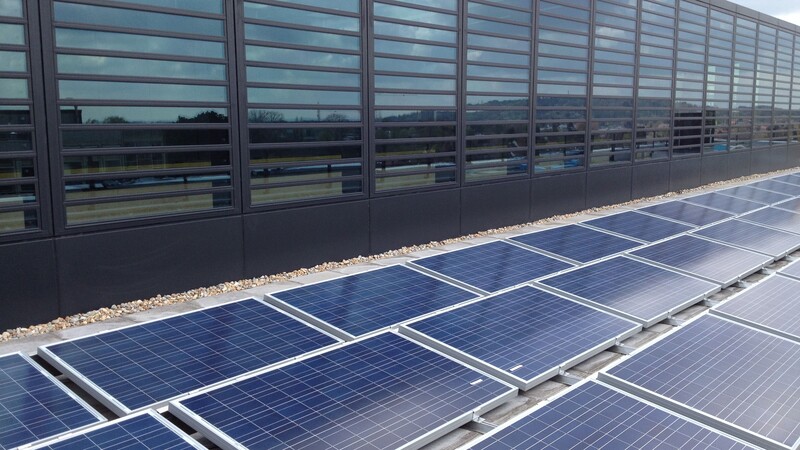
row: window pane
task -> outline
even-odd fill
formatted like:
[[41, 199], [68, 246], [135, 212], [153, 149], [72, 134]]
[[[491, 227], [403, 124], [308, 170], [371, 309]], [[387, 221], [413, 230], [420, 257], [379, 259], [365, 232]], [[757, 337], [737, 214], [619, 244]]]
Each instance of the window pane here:
[[227, 79], [226, 68], [225, 64], [212, 64], [171, 61], [152, 60], [125, 58], [60, 54], [57, 58], [58, 72], [64, 74], [89, 74], [119, 76], [139, 76], [143, 77], [156, 76], [162, 78], [204, 79], [209, 80], [223, 80]]
[[207, 102], [227, 102], [227, 88], [223, 86], [214, 86], [144, 83], [135, 83], [96, 81], [59, 80], [59, 98], [63, 99], [122, 100], [182, 101]]
[[223, 22], [219, 20], [150, 12], [69, 3], [55, 2], [54, 7], [55, 20], [59, 21], [118, 27], [134, 28], [216, 36], [224, 36], [224, 30]]
[[225, 58], [225, 48], [223, 43], [174, 38], [148, 36], [122, 33], [69, 29], [56, 29], [56, 46], [62, 48], [72, 48], [98, 50], [121, 51], [198, 57]]

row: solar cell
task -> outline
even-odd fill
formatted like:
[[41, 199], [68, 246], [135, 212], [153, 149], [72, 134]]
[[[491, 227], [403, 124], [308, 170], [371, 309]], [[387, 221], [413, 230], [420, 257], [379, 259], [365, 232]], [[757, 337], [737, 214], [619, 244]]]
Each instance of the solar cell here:
[[640, 211], [689, 224], [689, 225], [702, 226], [730, 218], [733, 214], [679, 201], [672, 201], [639, 209]]
[[573, 265], [507, 242], [497, 241], [416, 260], [412, 264], [465, 285], [473, 287], [487, 293], [494, 292], [528, 282], [544, 276], [568, 269]]
[[736, 320], [777, 335], [800, 342], [800, 280], [773, 275], [736, 295], [712, 310], [716, 314]]
[[693, 232], [695, 234], [743, 248], [765, 254], [777, 259], [782, 257], [800, 247], [800, 236], [751, 223], [738, 220], [730, 220]]
[[680, 200], [687, 202], [735, 214], [740, 214], [755, 210], [764, 207], [764, 204], [760, 203], [720, 194], [715, 192], [712, 192]]
[[599, 374], [599, 379], [698, 420], [757, 445], [772, 448], [796, 448], [800, 437], [800, 344], [717, 317], [705, 315], [695, 321], [633, 356], [607, 372]]
[[104, 421], [103, 417], [92, 409], [28, 357], [20, 353], [14, 353], [0, 357], [0, 449], [9, 449], [34, 443], [67, 432], [77, 430]]
[[760, 189], [767, 190], [791, 196], [796, 196], [800, 195], [800, 185], [798, 185], [787, 183], [777, 180], [764, 180], [749, 184], [748, 186]]
[[619, 256], [544, 279], [537, 282], [581, 301], [589, 301], [593, 305], [605, 310], [648, 326], [652, 325], [720, 290], [720, 286], [666, 269], [625, 257]]
[[170, 411], [223, 448], [254, 448], [331, 449], [371, 449], [416, 448], [471, 420], [473, 415], [493, 408], [515, 396], [517, 389], [391, 332], [386, 332], [315, 356], [295, 363], [171, 403]]
[[800, 213], [800, 198], [796, 198], [791, 200], [787, 200], [787, 201], [775, 204], [774, 207], [790, 211], [797, 213]]
[[791, 175], [786, 175], [778, 177], [773, 178], [773, 180], [796, 185], [800, 185], [800, 176], [789, 174]]
[[476, 294], [402, 265], [396, 265], [271, 294], [265, 298], [279, 307], [306, 318], [334, 334], [348, 340], [387, 328], [423, 315], [478, 297]]
[[592, 381], [579, 386], [540, 408], [536, 409], [489, 433], [468, 448], [476, 450], [533, 449], [687, 449], [745, 450], [752, 447], [698, 423], [674, 414], [658, 406], [638, 399], [606, 385]]
[[747, 186], [739, 186], [731, 188], [715, 191], [720, 194], [727, 195], [765, 204], [771, 204], [792, 198], [791, 196]]
[[800, 260], [799, 260], [781, 269], [779, 273], [785, 276], [794, 277], [792, 278], [800, 279]]
[[91, 428], [76, 434], [70, 434], [63, 438], [46, 445], [34, 447], [35, 449], [62, 450], [132, 450], [137, 449], [160, 450], [202, 450], [206, 448], [190, 438], [187, 434], [167, 421], [163, 417], [151, 410], [136, 414], [119, 420]]
[[669, 220], [663, 219], [632, 211], [615, 214], [584, 222], [584, 225], [589, 225], [598, 228], [616, 233], [646, 242], [652, 242], [667, 238], [693, 229], [694, 227]]
[[334, 338], [293, 318], [258, 300], [249, 299], [42, 347], [39, 354], [119, 415], [124, 415], [136, 410], [162, 404], [175, 397], [340, 342]]
[[549, 229], [511, 238], [515, 242], [559, 256], [578, 263], [587, 263], [594, 260], [603, 258], [642, 245], [638, 242], [596, 230], [576, 225], [568, 225]]
[[721, 284], [725, 287], [758, 270], [773, 261], [771, 257], [746, 250], [688, 235], [683, 235], [657, 244], [653, 244], [635, 251], [630, 254], [660, 264]]
[[740, 217], [740, 219], [775, 228], [785, 231], [800, 234], [800, 214], [785, 210], [771, 207], [749, 213]]
[[641, 325], [616, 317], [612, 315], [529, 286], [525, 286], [405, 325], [400, 331], [471, 365], [482, 369], [497, 377], [526, 390], [558, 374], [560, 368], [567, 368], [594, 355], [641, 330]]

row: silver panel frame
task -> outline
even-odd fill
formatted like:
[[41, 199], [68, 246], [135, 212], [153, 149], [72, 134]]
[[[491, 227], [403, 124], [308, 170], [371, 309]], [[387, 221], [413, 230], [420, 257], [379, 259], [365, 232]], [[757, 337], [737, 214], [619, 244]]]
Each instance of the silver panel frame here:
[[[37, 354], [110, 410], [120, 417], [148, 409], [165, 410], [169, 402], [175, 399], [183, 397], [196, 391], [206, 390], [229, 380], [222, 380], [216, 383], [143, 407], [131, 409], [118, 400], [112, 395], [96, 384], [71, 365], [52, 352], [49, 348], [63, 343], [75, 341], [88, 337], [101, 335], [189, 314], [243, 301], [254, 300], [298, 322], [334, 339], [334, 343], [308, 353], [315, 354], [340, 345], [343, 340], [297, 317], [287, 313], [255, 297], [248, 297], [242, 299], [230, 301], [223, 304], [209, 306], [186, 312], [174, 314], [161, 318], [125, 326], [118, 328], [41, 346], [37, 349]], [[286, 361], [279, 361], [266, 367], [273, 367]], [[231, 378], [237, 379], [252, 372], [252, 371]], [[303, 355], [299, 355], [287, 361], [294, 360]]]
[[[474, 371], [478, 374], [492, 379], [505, 385], [509, 388], [507, 392], [488, 402], [479, 406], [424, 434], [403, 446], [397, 448], [400, 450], [415, 450], [472, 421], [483, 414], [494, 409], [516, 397], [518, 393], [517, 387], [513, 386], [486, 373], [477, 368], [466, 365], [462, 362], [448, 355], [426, 345], [409, 338], [395, 331], [384, 331], [381, 333], [392, 333], [411, 342]], [[202, 392], [197, 392], [169, 403], [169, 412], [194, 429], [198, 431], [215, 444], [225, 450], [246, 450], [247, 448], [239, 443], [210, 423], [184, 406], [181, 402], [189, 398], [209, 392], [214, 389], [207, 389]], [[276, 370], [278, 366], [258, 371], [236, 380], [231, 380], [215, 388], [220, 388]], [[376, 335], [372, 334], [338, 346], [337, 349], [356, 344]], [[313, 356], [303, 357], [303, 360], [309, 359]], [[330, 349], [326, 351], [333, 351], [336, 349]]]
[[[704, 238], [712, 241], [730, 245], [736, 247], [762, 254], [772, 257], [775, 260], [779, 260], [799, 249], [800, 249], [800, 239], [798, 239], [797, 245], [790, 249], [776, 254], [771, 254], [753, 248], [726, 242], [708, 236], [698, 235]], [[799, 236], [796, 234], [774, 228], [760, 224], [740, 219], [738, 216], [730, 221], [737, 221], [751, 225], [759, 226], [767, 229], [784, 233], [796, 236]], [[703, 229], [699, 229], [688, 233], [694, 235], [697, 231], [701, 231]]]
[[[777, 273], [782, 276], [792, 278], [800, 281], [800, 259], [796, 259], [796, 260], [792, 262], [778, 271]], [[798, 274], [788, 273], [786, 269], [798, 270]]]

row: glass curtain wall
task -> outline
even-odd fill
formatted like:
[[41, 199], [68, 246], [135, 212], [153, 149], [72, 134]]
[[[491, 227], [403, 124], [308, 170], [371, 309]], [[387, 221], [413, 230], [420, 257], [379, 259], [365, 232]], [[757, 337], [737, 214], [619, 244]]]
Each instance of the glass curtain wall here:
[[731, 114], [731, 85], [733, 78], [733, 25], [734, 19], [732, 15], [712, 9], [710, 13], [708, 32], [708, 64], [706, 78], [706, 97], [704, 109], [705, 123], [704, 153], [716, 153], [729, 151], [730, 146], [729, 137]]
[[673, 157], [700, 155], [702, 149], [704, 125], [703, 112], [706, 76], [706, 66], [708, 7], [681, 0], [678, 9], [678, 32], [677, 47], [675, 105], [673, 129]]
[[102, 2], [55, 1], [50, 4], [53, 23], [57, 101], [56, 111], [50, 111], [49, 121], [59, 126], [51, 139], [60, 144], [60, 157], [56, 166], [61, 172], [60, 194], [65, 207], [63, 223], [66, 227], [151, 217], [232, 209], [234, 205], [229, 80], [226, 18], [222, 0], [173, 0], [162, 2], [145, 0]]
[[794, 43], [792, 81], [790, 124], [789, 139], [792, 144], [800, 143], [800, 37], [794, 36]]
[[737, 16], [734, 31], [734, 68], [731, 119], [731, 151], [752, 149], [753, 141], [754, 88], [755, 77], [756, 22]]
[[760, 23], [758, 27], [756, 59], [754, 129], [754, 148], [764, 148], [779, 142], [774, 139], [773, 132], [773, 99], [775, 76], [776, 46], [776, 29]]
[[772, 133], [772, 141], [773, 145], [786, 145], [789, 141], [790, 118], [791, 84], [793, 53], [793, 35], [783, 30], [778, 30], [777, 37], [775, 77], [774, 102]]

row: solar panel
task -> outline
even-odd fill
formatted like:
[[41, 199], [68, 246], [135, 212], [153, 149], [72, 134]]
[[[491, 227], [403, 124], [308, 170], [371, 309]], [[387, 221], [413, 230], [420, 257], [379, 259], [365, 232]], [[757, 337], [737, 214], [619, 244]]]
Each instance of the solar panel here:
[[797, 261], [781, 269], [780, 272], [782, 275], [792, 277], [800, 280], [800, 261]]
[[754, 224], [737, 220], [731, 220], [693, 232], [695, 234], [743, 248], [765, 254], [777, 259], [782, 257], [800, 247], [800, 236]]
[[578, 386], [552, 401], [487, 434], [469, 447], [474, 450], [539, 449], [695, 449], [740, 450], [753, 448], [743, 443], [698, 423], [674, 414], [658, 406], [635, 398], [607, 385], [591, 381]]
[[727, 195], [765, 204], [771, 204], [792, 198], [791, 196], [747, 186], [738, 186], [736, 187], [716, 191], [720, 194]]
[[201, 430], [211, 441], [224, 448], [281, 448], [304, 449], [371, 449], [416, 448], [471, 420], [473, 416], [493, 408], [515, 396], [517, 389], [391, 332], [386, 332], [295, 363], [171, 403], [170, 411], [195, 429]]
[[411, 319], [476, 298], [476, 294], [402, 265], [396, 265], [271, 294], [266, 299], [281, 308], [303, 317], [336, 335], [348, 340], [385, 329]]
[[791, 175], [786, 175], [778, 177], [773, 178], [773, 180], [796, 185], [800, 185], [800, 176], [796, 175], [793, 175], [789, 174]]
[[720, 286], [666, 269], [625, 257], [619, 256], [538, 281], [542, 285], [555, 289], [559, 292], [581, 301], [587, 301], [591, 304], [605, 310], [637, 322], [650, 326], [720, 290]]
[[630, 237], [646, 242], [652, 242], [667, 238], [690, 230], [694, 228], [690, 226], [676, 222], [651, 216], [633, 211], [623, 212], [624, 213], [615, 214], [584, 222], [584, 224]]
[[800, 185], [786, 183], [776, 180], [764, 180], [749, 184], [748, 186], [760, 189], [767, 190], [791, 196], [795, 196], [800, 195]]
[[789, 232], [800, 234], [800, 214], [785, 210], [771, 207], [749, 213], [740, 217], [741, 219]]
[[800, 342], [800, 280], [779, 276], [771, 276], [764, 280], [734, 296], [724, 303], [714, 308], [713, 313], [736, 320], [777, 335]]
[[80, 429], [104, 421], [104, 417], [92, 409], [28, 357], [20, 353], [14, 353], [0, 357], [0, 449], [9, 449], [34, 443], [63, 433]]
[[642, 248], [631, 253], [633, 255], [718, 283], [725, 287], [758, 270], [773, 261], [771, 257], [689, 235], [684, 235]]
[[525, 286], [403, 326], [401, 332], [483, 370], [520, 388], [526, 390], [558, 374], [560, 368], [567, 368], [598, 353], [641, 330], [641, 325], [616, 317], [612, 315], [529, 286]]
[[720, 194], [713, 192], [683, 199], [681, 201], [687, 202], [735, 214], [740, 214], [755, 210], [764, 207], [764, 204], [760, 203]]
[[695, 321], [633, 356], [607, 372], [599, 374], [599, 379], [701, 421], [725, 432], [758, 445], [773, 448], [794, 448], [800, 442], [800, 416], [798, 406], [800, 399], [800, 344], [713, 316], [705, 315]]
[[773, 207], [783, 209], [797, 213], [800, 213], [800, 198], [797, 198], [776, 204]]
[[139, 409], [163, 404], [170, 399], [226, 380], [340, 342], [334, 338], [291, 317], [258, 300], [249, 299], [42, 347], [38, 353], [120, 416]]
[[77, 434], [71, 434], [50, 444], [34, 447], [36, 449], [63, 450], [127, 450], [141, 449], [164, 450], [203, 450], [207, 448], [193, 440], [185, 433], [158, 414], [151, 410], [140, 413], [86, 430]]
[[641, 245], [640, 243], [635, 241], [577, 225], [568, 225], [549, 229], [511, 238], [515, 242], [565, 258], [578, 263], [585, 263], [619, 253]]
[[572, 265], [556, 259], [506, 242], [498, 241], [415, 260], [412, 264], [462, 284], [476, 288], [487, 294], [528, 282], [544, 276], [568, 269]]
[[689, 224], [689, 225], [702, 226], [730, 218], [733, 214], [720, 211], [680, 201], [672, 201], [639, 209], [640, 211]]

